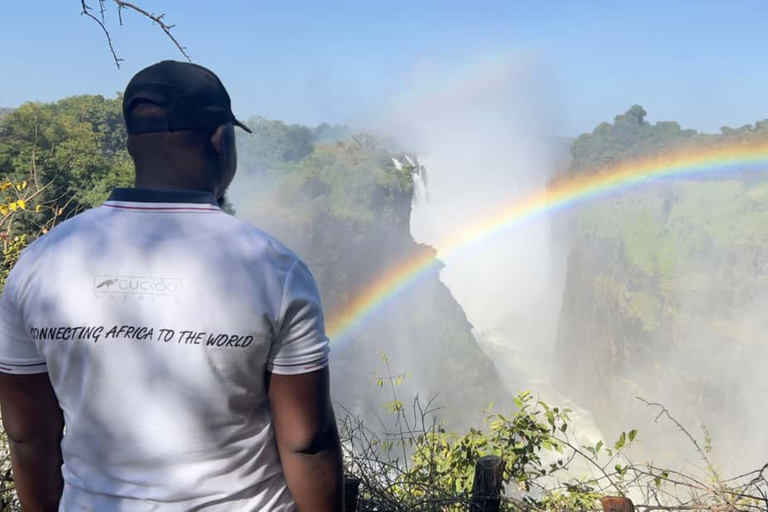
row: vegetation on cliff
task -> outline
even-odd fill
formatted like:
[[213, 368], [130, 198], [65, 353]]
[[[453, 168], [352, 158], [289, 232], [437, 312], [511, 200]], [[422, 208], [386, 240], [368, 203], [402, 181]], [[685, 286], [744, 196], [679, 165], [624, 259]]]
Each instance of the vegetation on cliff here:
[[[596, 412], [604, 429], [615, 428], [617, 419], [633, 418], [633, 395], [658, 397], [686, 416], [710, 427], [724, 453], [739, 452], [744, 437], [761, 440], [757, 428], [768, 409], [753, 403], [752, 389], [762, 378], [756, 364], [768, 357], [762, 338], [768, 283], [768, 172], [730, 172], [662, 181], [623, 192], [583, 207], [571, 217], [572, 244], [558, 337], [562, 381], [582, 405]], [[570, 174], [598, 172], [608, 166], [666, 152], [748, 144], [768, 140], [768, 120], [735, 129], [723, 127], [720, 134], [702, 134], [670, 122], [648, 123], [643, 109], [636, 105], [610, 123], [603, 123], [591, 133], [582, 135], [573, 143]], [[657, 441], [653, 449], [661, 449], [666, 443]], [[674, 452], [674, 445], [666, 444], [665, 449]], [[768, 445], [759, 444], [764, 453]]]

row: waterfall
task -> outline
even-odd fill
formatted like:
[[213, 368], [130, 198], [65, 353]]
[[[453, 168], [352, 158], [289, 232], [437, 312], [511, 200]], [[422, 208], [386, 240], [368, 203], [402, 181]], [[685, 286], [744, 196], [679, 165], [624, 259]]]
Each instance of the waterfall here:
[[[554, 255], [549, 223], [544, 221], [501, 235], [496, 239], [449, 256], [441, 255], [439, 241], [459, 225], [459, 218], [470, 223], [474, 212], [479, 211], [478, 199], [490, 197], [490, 192], [509, 186], [509, 175], [500, 178], [491, 165], [478, 167], [476, 172], [444, 176], [439, 165], [428, 166], [424, 157], [413, 157], [407, 161], [421, 163], [425, 172], [414, 173], [414, 196], [411, 231], [417, 241], [435, 245], [446, 266], [441, 274], [441, 278], [467, 314], [474, 327], [473, 333], [480, 347], [495, 364], [512, 394], [528, 390], [549, 404], [572, 409], [572, 418], [579, 441], [583, 444], [593, 444], [604, 438], [591, 413], [580, 407], [554, 386], [554, 340], [564, 277], [566, 254]], [[446, 161], [457, 162], [455, 158], [431, 158], [438, 162]], [[531, 191], [544, 184], [524, 188]], [[474, 180], [480, 180], [480, 184], [470, 184]]]

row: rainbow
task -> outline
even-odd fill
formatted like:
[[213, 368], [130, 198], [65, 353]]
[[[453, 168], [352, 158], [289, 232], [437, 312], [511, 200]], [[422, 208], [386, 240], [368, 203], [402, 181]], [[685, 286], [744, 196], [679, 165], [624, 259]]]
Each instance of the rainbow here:
[[725, 147], [667, 154], [626, 163], [595, 173], [583, 173], [569, 179], [560, 181], [542, 191], [514, 204], [505, 207], [490, 215], [472, 222], [457, 230], [454, 235], [435, 244], [436, 251], [424, 251], [401, 262], [375, 280], [337, 314], [329, 319], [327, 332], [333, 343], [343, 340], [353, 330], [419, 278], [439, 269], [441, 264], [437, 254], [446, 259], [461, 250], [479, 244], [501, 232], [537, 218], [565, 210], [582, 203], [615, 192], [661, 180], [719, 173], [757, 171], [768, 170], [768, 143], [747, 145], [742, 143]]

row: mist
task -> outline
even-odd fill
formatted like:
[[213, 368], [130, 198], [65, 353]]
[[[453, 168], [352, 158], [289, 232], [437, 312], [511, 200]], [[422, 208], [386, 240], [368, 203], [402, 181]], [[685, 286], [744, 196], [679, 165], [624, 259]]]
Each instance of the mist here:
[[514, 328], [515, 337], [525, 344], [538, 346], [542, 351], [550, 351], [563, 279], [554, 271], [562, 266], [565, 244], [558, 247], [552, 238], [548, 219], [543, 219], [449, 254], [440, 251], [442, 243], [458, 229], [464, 228], [544, 188], [554, 172], [562, 147], [556, 147], [557, 113], [543, 71], [533, 61], [508, 59], [489, 66], [477, 64], [457, 77], [430, 76], [417, 90], [438, 90], [436, 97], [416, 93], [391, 110], [405, 114], [398, 119], [402, 125], [392, 131], [409, 134], [408, 142], [425, 158], [430, 171], [426, 197], [416, 199], [411, 218], [411, 231], [415, 239], [434, 246], [446, 266], [440, 276], [462, 305], [476, 329], [480, 331]]
[[417, 184], [426, 191], [415, 196], [410, 227], [415, 240], [436, 247], [438, 258], [446, 264], [439, 275], [466, 313], [478, 344], [497, 367], [511, 394], [530, 389], [544, 400], [575, 409], [574, 416], [581, 441], [595, 443], [602, 435], [591, 415], [553, 387], [552, 373], [556, 371], [555, 341], [570, 244], [562, 219], [545, 217], [508, 229], [492, 238], [446, 253], [440, 249], [451, 235], [541, 190], [568, 165], [568, 144], [561, 135], [565, 117], [558, 99], [556, 79], [544, 62], [527, 55], [502, 58], [479, 58], [467, 66], [445, 70], [416, 70], [408, 89], [387, 110], [397, 113], [381, 122], [389, 133], [408, 134], [397, 139], [402, 145], [418, 153], [428, 170], [426, 183]]
[[[351, 133], [372, 133], [385, 144], [397, 167], [414, 160], [425, 171], [416, 175], [407, 232], [395, 242], [382, 232], [371, 236], [382, 247], [396, 247], [377, 269], [406, 256], [409, 240], [434, 247], [444, 265], [436, 275], [415, 284], [371, 318], [351, 340], [333, 348], [334, 394], [353, 413], [367, 415], [386, 399], [370, 382], [382, 372], [380, 352], [389, 354], [394, 371], [409, 375], [400, 397], [451, 395], [457, 390], [456, 373], [429, 370], [437, 359], [449, 357], [441, 337], [446, 316], [462, 321], [464, 313], [476, 343], [501, 377], [506, 397], [527, 389], [550, 403], [570, 408], [580, 442], [609, 441], [621, 431], [638, 428], [641, 436], [633, 454], [664, 464], [704, 471], [694, 448], [671, 422], [657, 421], [655, 413], [635, 399], [635, 394], [665, 405], [700, 439], [705, 425], [715, 445], [711, 457], [723, 463], [726, 470], [746, 470], [760, 463], [768, 449], [760, 430], [768, 419], [768, 407], [755, 399], [754, 390], [763, 383], [768, 353], [753, 340], [744, 342], [755, 350], [734, 347], [713, 366], [710, 355], [723, 349], [720, 340], [705, 328], [687, 325], [689, 343], [645, 357], [632, 359], [624, 377], [612, 379], [604, 396], [598, 398], [606, 407], [596, 407], [575, 390], [596, 379], [593, 361], [580, 367], [561, 343], [597, 351], [589, 334], [565, 332], [562, 313], [578, 210], [537, 218], [477, 243], [446, 253], [443, 242], [453, 234], [543, 189], [569, 166], [569, 141], [561, 136], [567, 123], [555, 73], [542, 61], [530, 55], [482, 57], [451, 67], [418, 67], [381, 108], [353, 116]], [[354, 229], [345, 224], [323, 225], [323, 233], [298, 236], [285, 226], [285, 215], [306, 210], [317, 198], [304, 192], [286, 199], [281, 190], [291, 178], [277, 173], [240, 175], [230, 194], [241, 216], [296, 246], [300, 255], [311, 261], [336, 240], [355, 240]], [[477, 423], [479, 403], [493, 400], [474, 389], [475, 400], [443, 401], [441, 415], [460, 428]], [[755, 335], [768, 299], [760, 298], [747, 310], [740, 311], [738, 323], [744, 327], [744, 337]], [[682, 387], [694, 388], [693, 395], [712, 394], [711, 372], [718, 372], [722, 398], [690, 403], [691, 392], [680, 394]], [[357, 269], [370, 266], [371, 251], [351, 252], [344, 256], [344, 266]], [[443, 284], [461, 308], [433, 302]], [[710, 296], [680, 297], [681, 304], [700, 309]], [[713, 403], [728, 404], [726, 415], [712, 407]], [[684, 367], [687, 380], [671, 370]], [[633, 337], [632, 332], [617, 332], [616, 336]]]

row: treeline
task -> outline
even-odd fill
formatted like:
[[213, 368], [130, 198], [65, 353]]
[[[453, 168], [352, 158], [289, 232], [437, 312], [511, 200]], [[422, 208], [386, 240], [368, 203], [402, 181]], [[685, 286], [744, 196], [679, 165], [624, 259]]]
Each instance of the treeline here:
[[600, 124], [590, 133], [583, 134], [574, 141], [571, 147], [572, 162], [567, 174], [597, 171], [624, 162], [672, 151], [728, 145], [736, 143], [749, 143], [768, 139], [768, 119], [745, 125], [739, 128], [722, 127], [719, 134], [702, 133], [692, 129], [682, 129], [679, 123], [672, 121], [660, 121], [653, 124], [646, 120], [647, 113], [642, 106], [634, 105], [624, 113], [615, 117], [612, 123], [604, 122]]
[[[33, 236], [55, 216], [65, 218], [103, 202], [113, 187], [131, 185], [133, 166], [126, 149], [127, 136], [123, 122], [120, 97], [112, 99], [85, 95], [67, 98], [53, 103], [26, 103], [16, 109], [0, 108], [0, 174], [4, 182], [22, 183], [32, 181], [44, 188], [36, 197], [36, 204], [41, 206], [36, 216], [30, 216], [16, 229]], [[249, 174], [282, 168], [287, 164], [296, 163], [312, 153], [317, 143], [344, 140], [350, 136], [347, 126], [332, 126], [325, 123], [313, 128], [254, 117], [247, 122], [256, 133], [240, 143], [242, 172]]]

